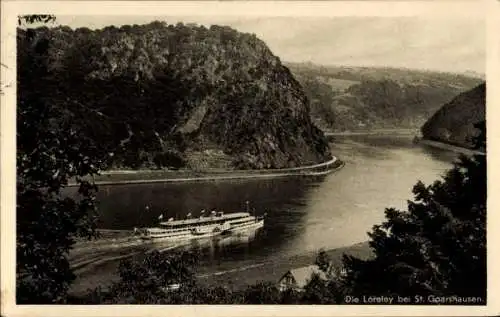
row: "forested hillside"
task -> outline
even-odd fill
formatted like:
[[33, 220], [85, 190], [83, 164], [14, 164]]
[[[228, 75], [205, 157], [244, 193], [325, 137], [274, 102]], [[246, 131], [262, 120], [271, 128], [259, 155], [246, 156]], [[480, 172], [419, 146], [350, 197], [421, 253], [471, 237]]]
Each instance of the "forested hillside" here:
[[[155, 22], [150, 24], [106, 28], [99, 30], [80, 28], [75, 30], [65, 27], [18, 30], [18, 129], [24, 129], [26, 124], [43, 124], [30, 121], [30, 106], [33, 100], [43, 100], [50, 108], [45, 117], [52, 129], [61, 129], [79, 134], [93, 145], [93, 154], [100, 156], [108, 168], [183, 167], [198, 169], [209, 167], [254, 169], [291, 167], [321, 162], [331, 157], [327, 143], [321, 131], [311, 123], [308, 102], [302, 88], [289, 71], [261, 40], [254, 35], [240, 33], [228, 27], [187, 25]], [[24, 142], [33, 142], [33, 137], [25, 133], [17, 146], [22, 152]]]
[[315, 123], [323, 129], [336, 131], [351, 130], [383, 129], [404, 128], [417, 129], [445, 103], [449, 101], [459, 94], [481, 83], [482, 79], [463, 75], [390, 68], [338, 67], [325, 67], [307, 64], [288, 64], [289, 68], [302, 85], [306, 94], [311, 102], [311, 115]]
[[486, 120], [486, 84], [484, 83], [474, 88], [461, 94], [448, 103], [443, 106], [424, 124], [421, 130], [424, 138], [432, 140], [456, 145], [469, 148], [473, 148], [473, 137], [479, 133], [475, 125]]

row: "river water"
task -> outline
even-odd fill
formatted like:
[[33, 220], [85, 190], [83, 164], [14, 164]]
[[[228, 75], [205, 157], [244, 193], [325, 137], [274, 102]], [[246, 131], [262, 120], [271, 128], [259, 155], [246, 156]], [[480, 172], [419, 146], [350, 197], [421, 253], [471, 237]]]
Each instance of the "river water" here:
[[428, 184], [439, 178], [457, 157], [455, 153], [412, 143], [412, 136], [339, 136], [331, 146], [332, 153], [346, 163], [343, 169], [326, 176], [304, 177], [290, 177], [271, 179], [216, 181], [196, 183], [141, 184], [100, 186], [98, 197], [101, 215], [99, 227], [109, 229], [131, 230], [135, 227], [154, 225], [162, 213], [165, 220], [170, 217], [184, 218], [190, 212], [195, 218], [202, 209], [210, 210], [215, 209], [227, 212], [243, 211], [247, 200], [257, 215], [267, 213], [265, 227], [259, 231], [226, 238], [202, 242], [193, 242], [183, 247], [200, 249], [204, 253], [203, 263], [205, 270], [226, 270], [285, 256], [291, 256], [308, 252], [351, 245], [368, 239], [367, 233], [373, 226], [384, 220], [384, 209], [388, 207], [405, 208], [407, 199], [412, 199], [411, 188], [419, 179]]

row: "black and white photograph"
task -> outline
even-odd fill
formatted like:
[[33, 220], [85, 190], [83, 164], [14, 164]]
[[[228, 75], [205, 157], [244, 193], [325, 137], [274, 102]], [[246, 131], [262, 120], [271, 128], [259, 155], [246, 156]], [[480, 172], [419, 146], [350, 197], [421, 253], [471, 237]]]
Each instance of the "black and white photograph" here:
[[2, 100], [11, 100], [12, 118], [2, 117], [2, 125], [10, 121], [14, 177], [9, 184], [12, 194], [13, 258], [15, 289], [10, 290], [16, 305], [270, 305], [320, 305], [489, 306], [488, 300], [486, 124], [487, 22], [486, 15], [307, 15], [293, 14], [219, 13], [175, 14], [165, 5], [154, 14], [131, 10], [126, 15], [111, 12], [118, 0], [97, 13], [34, 11], [11, 17], [14, 47], [7, 52], [2, 37], [2, 54], [15, 54], [14, 65], [2, 57], [2, 74], [15, 73], [14, 82], [2, 77]]

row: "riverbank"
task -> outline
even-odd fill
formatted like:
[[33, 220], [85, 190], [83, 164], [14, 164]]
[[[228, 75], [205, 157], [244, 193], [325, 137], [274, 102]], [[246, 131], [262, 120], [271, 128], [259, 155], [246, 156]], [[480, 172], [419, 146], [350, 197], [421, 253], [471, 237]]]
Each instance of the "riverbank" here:
[[466, 148], [453, 145], [445, 143], [435, 141], [424, 139], [420, 139], [419, 138], [418, 143], [423, 145], [441, 149], [470, 156], [475, 155], [485, 155], [485, 153], [478, 151], [473, 150]]
[[[209, 287], [222, 286], [232, 290], [240, 290], [244, 289], [249, 285], [262, 281], [277, 283], [279, 280], [288, 270], [313, 264], [319, 251], [320, 250], [287, 257], [282, 257], [268, 261], [256, 262], [248, 261], [248, 265], [242, 265], [236, 268], [230, 267], [230, 263], [221, 263], [217, 270], [207, 269], [202, 266], [198, 267], [197, 274], [197, 279], [199, 284]], [[85, 295], [88, 289], [93, 289], [99, 286], [104, 290], [112, 283], [118, 281], [117, 270], [119, 264], [115, 262], [112, 264], [104, 265], [101, 267], [94, 267], [90, 274], [80, 274], [76, 271], [77, 279], [70, 289], [70, 295], [77, 297]], [[329, 250], [325, 250], [330, 258], [334, 266], [340, 267], [342, 263], [342, 258], [344, 254], [354, 256], [363, 259], [368, 259], [374, 255], [367, 242], [363, 242], [354, 244], [350, 246], [342, 247]]]
[[[203, 285], [210, 286], [223, 286], [233, 290], [240, 290], [244, 289], [248, 286], [261, 281], [277, 283], [286, 272], [292, 269], [298, 268], [310, 265], [314, 263], [319, 251], [305, 253], [289, 257], [285, 257], [272, 261], [268, 261], [252, 264], [234, 269], [203, 274], [198, 275], [198, 282]], [[353, 256], [363, 259], [367, 259], [374, 256], [373, 252], [369, 246], [368, 242], [362, 242], [353, 245], [329, 250], [325, 250], [334, 266], [340, 268], [342, 265], [342, 259], [344, 254]]]
[[[182, 170], [116, 170], [104, 171], [99, 175], [94, 177], [95, 185], [101, 185], [137, 184], [146, 183], [160, 183], [183, 182], [197, 182], [223, 180], [269, 178], [292, 176], [318, 176], [330, 174], [340, 169], [344, 166], [344, 162], [333, 156], [332, 160], [318, 164], [301, 167], [282, 169], [244, 170], [233, 170], [211, 169], [204, 171]], [[72, 181], [68, 186], [77, 186], [76, 182]]]

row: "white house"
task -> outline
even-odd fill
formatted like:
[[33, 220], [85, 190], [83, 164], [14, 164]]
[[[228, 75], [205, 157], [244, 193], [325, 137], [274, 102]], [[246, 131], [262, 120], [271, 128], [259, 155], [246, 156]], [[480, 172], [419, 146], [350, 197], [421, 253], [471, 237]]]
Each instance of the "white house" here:
[[278, 286], [281, 292], [286, 290], [293, 289], [297, 291], [301, 291], [308, 283], [312, 279], [313, 274], [317, 274], [320, 278], [326, 280], [327, 278], [325, 272], [321, 271], [317, 265], [308, 265], [310, 266], [302, 267], [290, 270], [284, 274], [282, 278], [278, 281]]

